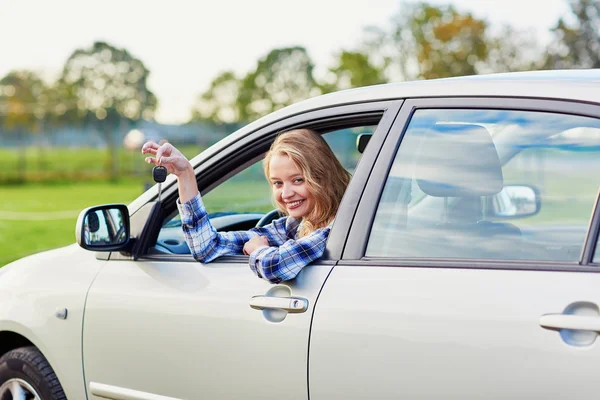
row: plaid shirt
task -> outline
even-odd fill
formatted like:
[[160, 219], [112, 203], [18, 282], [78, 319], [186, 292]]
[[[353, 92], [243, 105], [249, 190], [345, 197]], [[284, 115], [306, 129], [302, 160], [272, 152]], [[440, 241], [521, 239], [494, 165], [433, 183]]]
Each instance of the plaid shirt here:
[[186, 203], [177, 202], [182, 222], [183, 231], [188, 245], [195, 259], [203, 263], [211, 261], [220, 256], [229, 255], [243, 255], [243, 247], [245, 243], [255, 236], [263, 236], [267, 238], [270, 247], [264, 246], [255, 250], [250, 254], [249, 263], [251, 269], [258, 276], [274, 283], [278, 283], [295, 278], [303, 267], [322, 256], [331, 227], [320, 228], [302, 238], [297, 238], [299, 221], [291, 217], [284, 217], [276, 220], [266, 226], [245, 231], [229, 232], [217, 232], [210, 222], [208, 214], [199, 194]]

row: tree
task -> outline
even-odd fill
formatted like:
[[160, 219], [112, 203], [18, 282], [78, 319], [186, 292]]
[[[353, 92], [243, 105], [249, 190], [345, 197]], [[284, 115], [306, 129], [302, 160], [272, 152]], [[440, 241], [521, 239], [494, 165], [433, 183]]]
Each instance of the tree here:
[[245, 121], [254, 120], [271, 112], [321, 93], [313, 76], [313, 63], [305, 49], [301, 47], [273, 49], [267, 56], [259, 61], [255, 70], [247, 74], [242, 83], [238, 100], [240, 111], [240, 119]]
[[147, 86], [147, 80], [150, 72], [141, 61], [133, 56], [126, 49], [120, 49], [103, 42], [96, 42], [89, 48], [76, 50], [66, 61], [56, 89], [57, 96], [63, 101], [56, 108], [59, 115], [70, 122], [79, 122], [97, 129], [103, 136], [108, 146], [111, 178], [116, 178], [118, 172], [116, 140], [115, 132], [123, 133], [130, 123], [142, 118], [151, 119], [157, 106], [157, 99]]
[[24, 181], [26, 165], [26, 134], [39, 132], [43, 121], [46, 115], [48, 105], [47, 86], [37, 74], [30, 71], [20, 70], [10, 72], [0, 80], [0, 120], [5, 131], [14, 133], [21, 144], [18, 160], [18, 168], [19, 180]]
[[544, 60], [543, 54], [544, 50], [537, 41], [535, 36], [532, 32], [516, 30], [509, 25], [504, 25], [496, 35], [489, 34], [486, 40], [488, 49], [488, 55], [486, 59], [480, 61], [477, 65], [477, 73], [486, 73], [509, 72], [534, 70], [543, 68]]
[[320, 85], [321, 91], [325, 93], [340, 90], [358, 87], [385, 83], [386, 80], [383, 69], [373, 65], [369, 59], [369, 55], [361, 52], [354, 52], [343, 50], [337, 55], [336, 63], [333, 67], [329, 68], [329, 82]]
[[600, 68], [600, 2], [593, 0], [574, 0], [570, 2], [571, 10], [575, 21], [571, 24], [560, 18], [556, 25], [552, 30], [556, 39], [550, 45], [547, 52], [546, 67], [550, 69], [589, 68]]
[[438, 78], [477, 74], [476, 63], [486, 59], [488, 52], [486, 37], [487, 22], [474, 17], [469, 13], [460, 13], [451, 5], [437, 7], [424, 2], [412, 4], [403, 3], [400, 12], [392, 19], [390, 29], [368, 29], [369, 37], [365, 40], [371, 59], [381, 59], [388, 80], [405, 80]]
[[238, 100], [243, 82], [235, 76], [234, 72], [230, 71], [225, 71], [220, 74], [212, 81], [208, 90], [200, 95], [192, 109], [191, 121], [208, 121], [218, 124], [238, 122], [240, 119], [241, 112]]

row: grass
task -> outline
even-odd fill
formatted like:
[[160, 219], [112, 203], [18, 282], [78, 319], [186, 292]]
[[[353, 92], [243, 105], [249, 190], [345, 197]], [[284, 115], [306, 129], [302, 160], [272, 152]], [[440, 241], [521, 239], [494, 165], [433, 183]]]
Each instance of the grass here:
[[[25, 149], [16, 149], [0, 148], [0, 183], [24, 182], [54, 182], [80, 180], [105, 180], [109, 177], [110, 161], [108, 150], [88, 147], [58, 148], [54, 147], [41, 150], [34, 147], [29, 147]], [[144, 157], [140, 151], [127, 151], [123, 149], [118, 149], [118, 176], [146, 176], [150, 174], [151, 166], [143, 162]], [[187, 157], [192, 158], [202, 150], [196, 146], [182, 146], [178, 149]], [[21, 166], [21, 157], [24, 153], [24, 162]]]
[[[38, 252], [70, 244], [75, 242], [74, 232], [76, 220], [80, 210], [93, 205], [108, 203], [129, 203], [143, 192], [143, 184], [141, 180], [128, 179], [113, 183], [101, 182], [92, 182], [45, 184], [8, 185], [0, 186], [0, 266], [27, 255]], [[26, 218], [44, 218], [42, 219], [18, 219], [20, 215]], [[14, 213], [27, 213], [18, 215]], [[36, 214], [42, 213], [47, 215]]]
[[[39, 183], [20, 185], [0, 185], [0, 266], [30, 254], [74, 243], [75, 239], [74, 231], [77, 217], [82, 209], [95, 205], [109, 203], [129, 203], [145, 191], [143, 180], [129, 178], [115, 182], [88, 182], [45, 184]], [[266, 212], [273, 208], [270, 201], [269, 186], [264, 178], [260, 179], [241, 181], [231, 180], [215, 189], [204, 198], [209, 212], [230, 211], [257, 211]]]

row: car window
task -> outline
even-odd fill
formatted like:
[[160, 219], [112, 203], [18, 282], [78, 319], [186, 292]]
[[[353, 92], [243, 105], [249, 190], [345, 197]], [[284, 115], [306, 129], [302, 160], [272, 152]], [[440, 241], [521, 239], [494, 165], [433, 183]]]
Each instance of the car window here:
[[[226, 213], [257, 212], [268, 212], [274, 208], [270, 193], [271, 189], [269, 184], [264, 175], [262, 160], [234, 176], [203, 196], [203, 200], [211, 216]], [[356, 143], [359, 134], [372, 134], [377, 126], [365, 126], [337, 130], [329, 132], [323, 136], [340, 162], [349, 172], [353, 173], [360, 158]]]
[[541, 112], [494, 110], [436, 110], [416, 110], [402, 140], [392, 165], [379, 203], [366, 250], [366, 256], [568, 261], [579, 261], [600, 184], [600, 121], [594, 118]]
[[[252, 228], [264, 214], [274, 209], [271, 194], [271, 188], [264, 175], [262, 160], [253, 164], [230, 178], [202, 196], [203, 201], [215, 228], [219, 230], [246, 230]], [[342, 164], [350, 173], [354, 172], [361, 155], [357, 149], [357, 137], [362, 134], [372, 134], [376, 127], [369, 125], [335, 130], [324, 134], [324, 137]], [[176, 213], [164, 223], [157, 240], [156, 250], [179, 254], [188, 254], [189, 250], [183, 238], [180, 216]]]

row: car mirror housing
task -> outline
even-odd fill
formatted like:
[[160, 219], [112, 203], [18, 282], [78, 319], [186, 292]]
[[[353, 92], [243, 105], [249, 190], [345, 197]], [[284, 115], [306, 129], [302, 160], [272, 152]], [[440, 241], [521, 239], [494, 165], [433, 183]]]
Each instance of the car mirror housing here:
[[498, 218], [500, 219], [521, 218], [532, 216], [538, 213], [541, 208], [541, 197], [538, 189], [529, 185], [505, 185], [501, 191], [494, 196], [488, 197], [487, 212], [487, 217]]
[[86, 208], [80, 212], [76, 225], [75, 233], [77, 243], [84, 249], [95, 251], [112, 251], [124, 249], [128, 244], [130, 239], [130, 225], [129, 214], [127, 206], [123, 204], [109, 204]]

